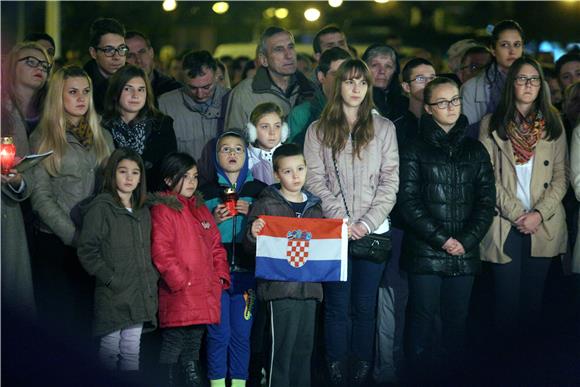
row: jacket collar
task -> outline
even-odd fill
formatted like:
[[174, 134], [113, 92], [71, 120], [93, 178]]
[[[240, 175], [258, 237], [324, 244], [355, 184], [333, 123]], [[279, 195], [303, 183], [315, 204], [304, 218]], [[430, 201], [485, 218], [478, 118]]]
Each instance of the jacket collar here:
[[214, 92], [209, 105], [207, 109], [205, 110], [200, 109], [201, 104], [196, 103], [193, 99], [187, 92], [187, 86], [183, 86], [180, 90], [181, 95], [183, 104], [188, 110], [198, 113], [208, 119], [217, 118], [221, 117], [222, 103], [222, 99], [226, 92], [227, 92], [225, 88], [216, 83]]
[[[289, 201], [284, 197], [280, 191], [281, 186], [278, 182], [265, 188], [262, 192], [260, 196], [263, 197], [269, 197], [276, 198], [286, 203], [291, 209], [292, 207]], [[314, 195], [308, 191], [302, 189], [302, 193], [307, 197], [305, 209], [304, 207], [304, 212], [313, 207], [317, 204], [321, 202], [321, 199]]]
[[425, 141], [437, 147], [456, 149], [465, 138], [465, 130], [468, 124], [468, 121], [465, 115], [461, 114], [454, 127], [447, 133], [438, 125], [430, 114], [424, 113], [421, 118], [420, 123], [420, 135], [423, 139]]
[[[257, 94], [265, 93], [274, 91], [278, 94], [283, 94], [279, 88], [274, 84], [266, 68], [261, 65], [256, 72], [252, 82], [252, 91]], [[291, 95], [297, 92], [306, 97], [312, 97], [315, 92], [315, 88], [307, 78], [300, 72], [296, 71], [292, 78], [289, 89], [286, 93], [287, 95]]]

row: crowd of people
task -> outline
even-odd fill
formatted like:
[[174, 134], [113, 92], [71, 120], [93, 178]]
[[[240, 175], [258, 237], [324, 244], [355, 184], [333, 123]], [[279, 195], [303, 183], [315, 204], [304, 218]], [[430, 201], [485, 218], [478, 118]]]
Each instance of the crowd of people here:
[[[33, 33], [12, 48], [2, 64], [2, 137], [12, 137], [18, 157], [53, 152], [26, 171], [13, 166], [2, 177], [2, 314], [13, 335], [6, 345], [18, 349], [4, 364], [2, 373], [21, 386], [31, 381], [30, 359], [52, 358], [40, 379], [67, 385], [89, 378], [86, 364], [94, 365], [95, 384], [237, 387], [250, 386], [290, 387], [484, 383], [473, 376], [522, 383], [519, 365], [546, 365], [551, 339], [565, 337], [576, 365], [580, 359], [580, 244], [578, 238], [580, 190], [580, 51], [570, 51], [551, 64], [541, 63], [525, 52], [525, 30], [513, 19], [497, 23], [487, 40], [464, 39], [449, 47], [447, 73], [425, 57], [402, 57], [396, 48], [384, 43], [371, 44], [359, 58], [339, 26], [326, 26], [313, 37], [314, 57], [296, 52], [293, 34], [281, 27], [267, 27], [260, 36], [254, 60], [222, 61], [206, 51], [189, 51], [178, 60], [175, 78], [158, 69], [149, 37], [138, 31], [128, 31], [115, 19], [99, 18], [90, 26], [89, 63], [54, 68], [55, 42], [46, 33]], [[387, 236], [391, 252], [377, 256], [349, 252], [347, 281], [332, 282], [273, 281], [255, 277], [256, 240], [267, 223], [262, 216], [347, 219], [349, 243]], [[571, 365], [559, 380], [578, 382], [580, 367]], [[45, 335], [37, 342], [32, 329]], [[481, 369], [482, 358], [493, 362]]]

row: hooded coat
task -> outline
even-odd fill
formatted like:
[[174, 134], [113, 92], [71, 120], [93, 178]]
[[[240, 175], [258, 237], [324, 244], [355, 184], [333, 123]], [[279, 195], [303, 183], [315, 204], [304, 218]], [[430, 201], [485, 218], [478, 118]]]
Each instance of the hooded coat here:
[[[430, 115], [424, 114], [421, 119], [419, 136], [416, 143], [406, 148], [401, 152], [399, 206], [406, 225], [403, 245], [402, 262], [403, 266], [408, 272], [416, 274], [436, 274], [448, 276], [469, 275], [477, 273], [480, 269], [479, 243], [485, 235], [492, 221], [495, 204], [495, 180], [489, 156], [483, 146], [479, 141], [466, 137], [467, 118], [462, 114], [454, 127], [447, 133], [436, 123]], [[442, 247], [451, 236], [462, 244], [466, 254], [459, 256], [451, 256]]]
[[221, 237], [212, 215], [199, 196], [188, 198], [171, 192], [154, 195], [152, 214], [152, 250], [153, 262], [159, 271], [161, 278], [159, 285], [159, 323], [161, 328], [206, 324], [215, 324], [220, 322], [221, 310], [221, 290], [228, 288], [230, 283], [230, 276], [225, 250], [221, 242]]
[[151, 261], [151, 219], [149, 209], [145, 207], [128, 211], [109, 193], [102, 193], [97, 196], [83, 209], [84, 217], [79, 241], [78, 256], [81, 264], [89, 274], [96, 277], [95, 302], [94, 335], [101, 336], [140, 323], [146, 323], [150, 327], [156, 327], [157, 299], [157, 286], [158, 274]]

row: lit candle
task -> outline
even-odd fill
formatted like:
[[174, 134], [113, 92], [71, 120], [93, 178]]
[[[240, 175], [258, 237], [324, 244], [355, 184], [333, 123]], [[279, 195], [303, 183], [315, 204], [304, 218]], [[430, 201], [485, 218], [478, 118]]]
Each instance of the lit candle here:
[[238, 214], [238, 210], [237, 212], [236, 207], [238, 197], [236, 192], [235, 189], [235, 185], [232, 187], [226, 188], [224, 192], [224, 203], [230, 215], [234, 216]]
[[12, 137], [1, 137], [0, 150], [0, 154], [1, 174], [8, 174], [13, 165], [16, 153], [16, 148]]

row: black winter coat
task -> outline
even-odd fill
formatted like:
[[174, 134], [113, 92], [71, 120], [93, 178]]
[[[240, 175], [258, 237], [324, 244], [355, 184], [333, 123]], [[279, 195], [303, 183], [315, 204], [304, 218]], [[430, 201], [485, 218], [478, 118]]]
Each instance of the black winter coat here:
[[96, 276], [94, 334], [100, 336], [140, 323], [145, 323], [145, 331], [157, 326], [158, 297], [157, 292], [158, 273], [152, 262], [151, 253], [151, 216], [147, 207], [130, 212], [113, 199], [110, 193], [102, 193], [86, 206], [78, 249], [78, 256], [81, 264], [89, 274]]
[[[400, 175], [399, 206], [406, 225], [403, 246], [403, 266], [408, 272], [418, 274], [436, 274], [450, 276], [475, 274], [480, 270], [479, 243], [487, 231], [494, 215], [495, 199], [495, 180], [489, 156], [481, 143], [465, 136], [465, 130], [468, 124], [466, 117], [461, 115], [455, 126], [447, 133], [436, 123], [430, 115], [422, 115], [420, 126], [420, 133], [416, 143], [404, 149], [400, 156]], [[464, 247], [466, 254], [459, 256], [452, 256], [441, 248], [450, 237], [457, 239]]]
[[[244, 243], [247, 252], [255, 256], [256, 248], [256, 240], [251, 233], [252, 222], [260, 215], [265, 215], [291, 217], [295, 217], [296, 215], [291, 205], [282, 195], [279, 190], [281, 185], [275, 184], [264, 189], [260, 195], [259, 199], [253, 204], [249, 213]], [[266, 301], [285, 299], [314, 299], [318, 301], [322, 301], [323, 293], [321, 283], [307, 282], [295, 282], [273, 281], [262, 280], [258, 279], [257, 290], [259, 299]], [[316, 196], [307, 191], [303, 191], [307, 196], [307, 202], [302, 217], [307, 218], [323, 218], [321, 200]]]

